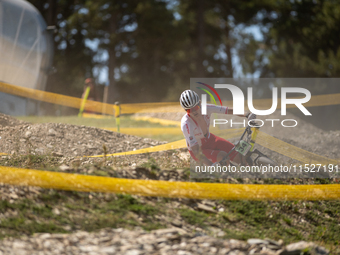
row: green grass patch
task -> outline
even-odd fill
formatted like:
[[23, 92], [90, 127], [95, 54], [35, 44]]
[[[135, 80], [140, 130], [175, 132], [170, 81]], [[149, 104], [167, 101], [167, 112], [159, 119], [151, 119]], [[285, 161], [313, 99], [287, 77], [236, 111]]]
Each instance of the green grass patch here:
[[149, 157], [148, 161], [143, 163], [142, 165], [141, 163], [141, 167], [149, 169], [155, 171], [160, 169], [159, 165], [158, 164], [154, 158], [150, 157]]
[[[55, 223], [51, 222], [47, 222], [43, 223], [35, 221], [28, 220], [23, 217], [13, 217], [4, 220], [0, 222], [0, 227], [3, 231], [5, 230], [9, 231], [10, 230], [16, 234], [12, 235], [13, 236], [19, 236], [23, 234], [30, 235], [34, 234], [35, 233], [65, 233], [69, 232], [67, 231], [61, 227], [57, 226]], [[7, 235], [1, 234], [0, 233], [0, 237], [4, 237]]]
[[239, 218], [245, 222], [251, 225], [255, 226], [260, 224], [261, 225], [265, 222], [271, 221], [271, 220], [266, 213], [268, 208], [268, 204], [266, 202], [258, 201], [247, 201], [243, 200], [245, 201], [225, 201], [224, 203], [228, 209], [229, 210]]
[[209, 216], [207, 213], [197, 211], [190, 209], [180, 209], [179, 212], [180, 212], [180, 216], [189, 224], [198, 226], [202, 228], [205, 228], [207, 225], [207, 220]]
[[[65, 191], [45, 190], [34, 202], [26, 199], [10, 203], [5, 200], [0, 200], [0, 213], [4, 214], [8, 214], [8, 218], [0, 220], [0, 237], [11, 236], [19, 236], [25, 233], [29, 235], [40, 232], [55, 233], [62, 233], [69, 232], [63, 227], [68, 226], [73, 231], [78, 230], [93, 231], [108, 227], [116, 228], [121, 227], [131, 228], [137, 226], [150, 230], [164, 227], [163, 223], [156, 220], [155, 216], [161, 214], [163, 210], [161, 206], [157, 204], [153, 205], [142, 203], [137, 199], [129, 195], [110, 195], [105, 199], [96, 197], [95, 193], [90, 199], [91, 193], [86, 193]], [[52, 210], [58, 208], [59, 213], [55, 214]]]
[[122, 214], [124, 214], [130, 211], [141, 215], [152, 215], [158, 211], [157, 209], [147, 204], [143, 204], [130, 195], [117, 195], [117, 198], [108, 202], [107, 203], [104, 208], [101, 208], [106, 211], [107, 210]]
[[[275, 240], [282, 239], [287, 243], [303, 240], [316, 242], [330, 248], [338, 246], [340, 233], [339, 223], [340, 201], [303, 201], [296, 202], [284, 201], [280, 202], [260, 201], [218, 201], [219, 205], [224, 205], [226, 211], [222, 213], [212, 214], [194, 210], [189, 208], [172, 208], [173, 199], [161, 199], [150, 202], [144, 202], [137, 197], [129, 195], [121, 195], [94, 193], [88, 193], [69, 191], [44, 190], [33, 201], [25, 199], [12, 202], [0, 200], [0, 214], [6, 215], [6, 218], [2, 218], [0, 224], [0, 237], [9, 236], [19, 236], [23, 234], [31, 234], [39, 232], [59, 233], [72, 232], [77, 230], [94, 231], [108, 227], [116, 228], [121, 227], [130, 229], [136, 226], [141, 227], [146, 230], [151, 230], [166, 227], [165, 223], [156, 216], [165, 215], [170, 219], [181, 217], [185, 223], [209, 231], [209, 226], [218, 227], [225, 232], [225, 238], [233, 238], [245, 240], [252, 238], [270, 238]], [[55, 213], [56, 207], [60, 213]]]
[[17, 167], [24, 168], [28, 168], [41, 169], [54, 171], [57, 170], [59, 165], [58, 158], [48, 155], [35, 155], [31, 154], [25, 155], [20, 155], [14, 154], [9, 157], [1, 158], [0, 159], [0, 165], [5, 166]]
[[284, 222], [290, 226], [292, 225], [292, 220], [288, 217], [283, 217]]

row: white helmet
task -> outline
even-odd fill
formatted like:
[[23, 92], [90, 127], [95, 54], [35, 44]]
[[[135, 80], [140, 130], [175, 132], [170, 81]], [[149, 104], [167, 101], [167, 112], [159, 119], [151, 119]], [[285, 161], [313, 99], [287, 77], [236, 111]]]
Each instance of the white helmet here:
[[180, 103], [181, 105], [185, 110], [190, 109], [194, 107], [199, 104], [200, 100], [200, 99], [197, 93], [191, 90], [186, 90], [181, 94], [180, 99]]

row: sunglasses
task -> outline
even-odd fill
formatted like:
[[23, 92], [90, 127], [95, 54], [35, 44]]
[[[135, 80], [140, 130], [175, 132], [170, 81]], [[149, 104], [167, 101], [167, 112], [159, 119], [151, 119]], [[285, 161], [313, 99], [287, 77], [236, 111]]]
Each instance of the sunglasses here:
[[185, 110], [187, 111], [187, 113], [199, 111], [200, 110], [200, 106], [198, 105], [190, 109]]

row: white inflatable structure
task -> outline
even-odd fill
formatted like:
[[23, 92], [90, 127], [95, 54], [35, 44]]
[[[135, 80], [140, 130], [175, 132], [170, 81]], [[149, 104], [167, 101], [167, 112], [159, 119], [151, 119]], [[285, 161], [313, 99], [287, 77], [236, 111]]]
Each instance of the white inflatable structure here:
[[[0, 0], [0, 81], [15, 85], [34, 89], [45, 90], [47, 76], [50, 71], [52, 66], [53, 50], [53, 40], [52, 35], [39, 11], [31, 4], [24, 0]], [[36, 114], [38, 110], [38, 103], [31, 100], [2, 93], [0, 93], [0, 112], [11, 115], [21, 115]]]

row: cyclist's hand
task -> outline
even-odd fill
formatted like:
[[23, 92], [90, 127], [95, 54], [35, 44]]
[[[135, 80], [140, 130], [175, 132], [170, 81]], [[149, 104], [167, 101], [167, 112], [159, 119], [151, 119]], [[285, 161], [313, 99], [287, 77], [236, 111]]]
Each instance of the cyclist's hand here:
[[257, 115], [256, 117], [256, 114], [252, 113], [248, 113], [247, 115], [248, 121], [250, 121], [256, 119]]

